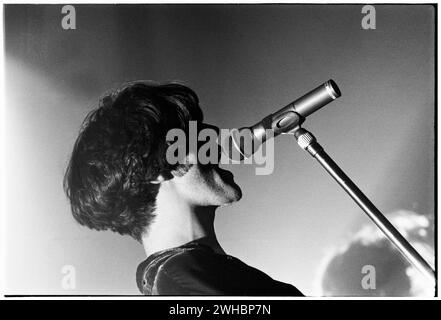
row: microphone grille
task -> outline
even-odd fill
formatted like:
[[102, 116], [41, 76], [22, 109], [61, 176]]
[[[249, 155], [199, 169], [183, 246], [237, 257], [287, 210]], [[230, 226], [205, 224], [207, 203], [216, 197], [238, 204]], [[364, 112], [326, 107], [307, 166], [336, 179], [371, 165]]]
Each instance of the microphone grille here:
[[335, 82], [331, 79], [325, 83], [325, 87], [328, 93], [334, 100], [339, 97], [341, 96], [341, 92], [339, 88]]

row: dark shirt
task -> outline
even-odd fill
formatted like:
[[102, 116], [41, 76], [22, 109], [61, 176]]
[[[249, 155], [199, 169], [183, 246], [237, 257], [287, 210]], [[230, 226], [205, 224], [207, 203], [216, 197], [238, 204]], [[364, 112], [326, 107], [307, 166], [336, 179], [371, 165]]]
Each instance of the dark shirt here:
[[138, 266], [136, 278], [139, 290], [145, 295], [219, 295], [240, 296], [244, 295], [251, 296], [304, 296], [301, 292], [293, 286], [273, 279], [258, 269], [251, 267], [234, 257], [217, 253], [210, 247], [195, 240], [181, 246], [157, 252], [151, 255]]

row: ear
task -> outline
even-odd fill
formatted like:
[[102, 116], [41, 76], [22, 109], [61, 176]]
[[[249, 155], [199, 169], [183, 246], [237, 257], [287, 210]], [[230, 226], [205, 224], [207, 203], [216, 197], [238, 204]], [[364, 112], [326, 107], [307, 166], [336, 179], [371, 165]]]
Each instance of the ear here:
[[152, 180], [148, 181], [152, 184], [159, 184], [165, 181], [166, 180], [162, 174], [159, 174], [157, 178], [154, 180]]
[[159, 174], [157, 178], [149, 181], [152, 184], [159, 184], [167, 180], [169, 180], [173, 178], [173, 175], [169, 174]]

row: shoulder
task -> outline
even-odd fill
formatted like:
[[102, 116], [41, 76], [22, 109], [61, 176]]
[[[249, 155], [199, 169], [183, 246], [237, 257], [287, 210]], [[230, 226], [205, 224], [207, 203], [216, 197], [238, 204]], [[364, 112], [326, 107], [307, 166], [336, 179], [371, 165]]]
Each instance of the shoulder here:
[[295, 287], [275, 280], [259, 270], [249, 266], [236, 258], [215, 253], [212, 249], [202, 246], [170, 250], [144, 262], [138, 269], [138, 286], [141, 292], [148, 295], [229, 295], [233, 296], [250, 295], [288, 295], [293, 296], [302, 295]]
[[210, 266], [216, 267], [221, 261], [219, 258], [219, 256], [209, 249], [204, 247], [194, 247], [176, 253], [172, 255], [162, 263], [160, 269], [162, 272], [166, 272], [171, 275], [179, 272], [183, 272], [188, 273], [190, 272], [207, 270]]
[[137, 285], [141, 293], [148, 295], [195, 295], [224, 294], [221, 283], [218, 279], [220, 271], [225, 263], [221, 257], [213, 252], [212, 249], [204, 246], [193, 246], [185, 248], [175, 248], [153, 255], [148, 258], [138, 266], [136, 276]]
[[222, 270], [223, 260], [219, 255], [215, 254], [207, 249], [198, 247], [185, 250], [174, 254], [167, 259], [158, 267], [152, 289], [153, 294], [168, 295], [223, 295], [227, 293], [228, 289], [228, 285], [223, 281]]

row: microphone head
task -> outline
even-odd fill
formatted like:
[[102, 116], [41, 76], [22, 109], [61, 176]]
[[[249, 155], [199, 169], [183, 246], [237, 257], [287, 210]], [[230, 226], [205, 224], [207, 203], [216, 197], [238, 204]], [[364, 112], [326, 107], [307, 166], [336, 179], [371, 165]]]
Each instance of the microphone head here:
[[293, 108], [294, 111], [304, 117], [308, 116], [329, 103], [333, 101], [341, 96], [341, 92], [336, 83], [331, 79], [299, 98], [288, 106]]
[[340, 97], [341, 96], [341, 92], [338, 86], [335, 82], [335, 81], [331, 79], [326, 82], [325, 83], [325, 87], [330, 95], [335, 101], [335, 99]]
[[[335, 82], [331, 79], [312, 90], [283, 108], [267, 116], [258, 123], [250, 127], [246, 127], [239, 129], [235, 129], [231, 130], [229, 136], [222, 141], [222, 146], [223, 152], [229, 159], [239, 162], [252, 156], [267, 139], [272, 138], [282, 133], [287, 133], [301, 125], [305, 118], [319, 109], [341, 96], [341, 91]], [[272, 134], [269, 135], [268, 131]]]

